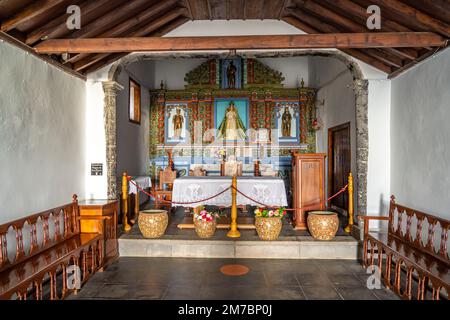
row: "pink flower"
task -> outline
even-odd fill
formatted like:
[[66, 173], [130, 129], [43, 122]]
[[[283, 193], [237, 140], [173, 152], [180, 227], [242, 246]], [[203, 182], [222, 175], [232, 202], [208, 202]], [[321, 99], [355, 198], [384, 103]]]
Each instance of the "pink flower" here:
[[270, 210], [268, 214], [269, 214], [269, 217], [272, 217], [274, 214], [273, 210]]

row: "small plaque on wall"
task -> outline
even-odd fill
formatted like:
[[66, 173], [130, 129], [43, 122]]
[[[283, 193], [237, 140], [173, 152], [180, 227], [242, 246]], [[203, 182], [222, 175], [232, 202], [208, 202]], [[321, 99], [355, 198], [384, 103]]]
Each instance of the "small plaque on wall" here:
[[91, 176], [102, 176], [103, 174], [103, 164], [101, 163], [91, 163]]

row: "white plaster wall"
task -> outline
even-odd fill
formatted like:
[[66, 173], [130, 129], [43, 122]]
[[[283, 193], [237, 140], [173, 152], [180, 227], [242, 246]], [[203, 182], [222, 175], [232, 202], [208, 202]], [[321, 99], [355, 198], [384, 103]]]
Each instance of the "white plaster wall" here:
[[[145, 62], [136, 62], [125, 67], [119, 75], [117, 81], [125, 88], [118, 93], [117, 98], [116, 112], [117, 120], [117, 172], [119, 176], [125, 171], [130, 175], [149, 175], [149, 110], [150, 100], [148, 84], [152, 79], [147, 69]], [[129, 121], [128, 109], [129, 89], [129, 79], [130, 77], [136, 81], [141, 85], [141, 123], [137, 124]]]
[[85, 190], [85, 101], [85, 82], [54, 67], [16, 47], [1, 41], [0, 46], [0, 176], [2, 180], [0, 187], [0, 223], [6, 222], [70, 202], [73, 193], [77, 193], [83, 199]]
[[450, 215], [450, 144], [449, 140], [450, 134], [450, 92], [449, 88], [450, 80], [450, 50], [447, 49], [434, 57], [429, 59], [396, 78], [392, 80], [391, 117], [391, 191], [397, 198], [398, 203], [449, 219]]
[[[369, 80], [368, 97], [368, 113], [369, 135], [369, 153], [367, 183], [367, 213], [370, 215], [387, 215], [388, 213], [390, 194], [390, 110], [391, 80]], [[373, 225], [379, 225], [374, 220]]]
[[[319, 101], [324, 101], [324, 105], [319, 107], [319, 116], [323, 123], [322, 129], [317, 132], [316, 136], [317, 140], [316, 144], [317, 152], [324, 153], [328, 153], [328, 129], [350, 122], [351, 165], [351, 171], [356, 173], [356, 126], [355, 103], [355, 95], [351, 86], [353, 81], [352, 75], [345, 65], [338, 59], [319, 57], [310, 57], [310, 85], [318, 89], [317, 97]], [[326, 169], [326, 178], [328, 175], [328, 170]], [[355, 197], [356, 195], [356, 187], [355, 189]], [[328, 187], [326, 192], [328, 193]]]

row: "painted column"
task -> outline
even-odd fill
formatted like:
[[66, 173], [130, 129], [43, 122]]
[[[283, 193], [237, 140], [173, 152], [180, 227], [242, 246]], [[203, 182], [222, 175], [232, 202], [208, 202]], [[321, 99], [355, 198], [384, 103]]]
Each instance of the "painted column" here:
[[367, 183], [368, 161], [369, 142], [368, 131], [368, 80], [354, 80], [352, 89], [355, 91], [356, 107], [356, 161], [357, 177], [356, 181], [357, 199], [357, 211], [358, 215], [366, 215], [367, 207]]
[[117, 134], [116, 103], [117, 93], [124, 88], [118, 83], [114, 81], [103, 81], [104, 99], [104, 119], [105, 129], [106, 151], [107, 181], [107, 193], [108, 199], [117, 199], [117, 153], [116, 149], [117, 143]]

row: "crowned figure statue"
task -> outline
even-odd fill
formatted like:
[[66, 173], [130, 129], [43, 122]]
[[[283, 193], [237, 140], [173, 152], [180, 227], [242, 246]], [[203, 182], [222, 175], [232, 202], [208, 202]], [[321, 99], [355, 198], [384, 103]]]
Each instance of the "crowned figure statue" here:
[[234, 102], [231, 102], [226, 110], [225, 115], [218, 129], [218, 137], [227, 140], [244, 140], [246, 137], [246, 129], [239, 115]]

